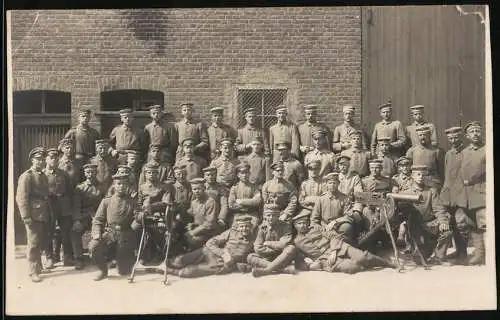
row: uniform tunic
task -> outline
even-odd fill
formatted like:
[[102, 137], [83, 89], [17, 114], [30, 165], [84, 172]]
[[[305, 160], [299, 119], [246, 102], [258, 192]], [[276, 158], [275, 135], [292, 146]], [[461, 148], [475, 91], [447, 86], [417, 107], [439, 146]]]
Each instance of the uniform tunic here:
[[247, 125], [237, 130], [237, 136], [235, 144], [238, 155], [246, 155], [250, 153], [252, 149], [245, 147], [249, 144], [257, 137], [262, 137], [263, 143], [264, 153], [268, 155], [270, 154], [269, 142], [265, 131], [260, 128], [253, 126]]
[[226, 124], [222, 124], [218, 126], [213, 123], [208, 126], [207, 130], [209, 146], [210, 154], [212, 159], [217, 158], [220, 153], [219, 150], [220, 144], [223, 139], [228, 138], [235, 139], [236, 137], [235, 130], [230, 126]]
[[306, 165], [313, 160], [321, 160], [321, 166], [319, 174], [320, 176], [324, 176], [336, 170], [336, 157], [334, 153], [328, 150], [320, 150], [316, 149], [309, 152], [306, 156], [304, 162]]
[[178, 166], [185, 166], [186, 168], [186, 180], [189, 181], [195, 178], [202, 177], [203, 175], [202, 169], [206, 167], [207, 163], [205, 159], [201, 157], [197, 156], [193, 156], [189, 157], [188, 156], [184, 156], [182, 157], [177, 159], [175, 165]]
[[457, 197], [460, 193], [460, 191], [463, 187], [463, 182], [460, 176], [460, 170], [462, 158], [463, 156], [462, 151], [465, 147], [461, 146], [457, 149], [453, 148], [446, 152], [445, 156], [444, 165], [445, 172], [444, 173], [444, 180], [443, 187], [441, 191], [441, 199], [445, 205], [452, 207], [456, 206]]
[[74, 159], [67, 158], [67, 157], [63, 155], [59, 159], [58, 168], [66, 172], [66, 173], [69, 177], [71, 186], [74, 187], [80, 182], [82, 178], [81, 161]]
[[75, 154], [80, 155], [87, 159], [95, 155], [95, 141], [99, 139], [100, 135], [97, 130], [89, 126], [79, 125], [73, 128], [72, 128], [66, 133], [64, 138], [70, 139], [74, 141], [75, 150]]
[[110, 157], [106, 156], [107, 157], [102, 157], [97, 155], [90, 159], [90, 164], [97, 165], [97, 173], [96, 178], [99, 183], [107, 186], [108, 189], [112, 183], [112, 177], [115, 173], [117, 168], [116, 161]]
[[111, 131], [110, 136], [110, 144], [115, 145], [115, 149], [120, 152], [125, 152], [125, 150], [131, 150], [140, 151], [145, 145], [143, 134], [140, 130], [122, 124], [117, 126]]
[[276, 203], [279, 207], [283, 214], [285, 214], [287, 218], [290, 218], [296, 214], [297, 210], [297, 191], [291, 183], [284, 179], [277, 180], [273, 179], [264, 183], [261, 191], [264, 204], [269, 203]]
[[311, 216], [311, 223], [314, 224], [325, 225], [338, 218], [344, 215], [346, 210], [347, 210], [350, 202], [345, 194], [341, 193], [337, 191], [333, 193], [326, 193], [319, 197], [314, 206]]
[[353, 147], [350, 148], [342, 151], [341, 154], [347, 156], [351, 159], [350, 164], [349, 171], [358, 174], [361, 178], [370, 174], [369, 167], [369, 161], [371, 158], [371, 152], [367, 150], [363, 150]]
[[370, 175], [361, 179], [362, 186], [364, 191], [367, 192], [375, 192], [382, 193], [391, 192], [392, 186], [392, 180], [384, 176], [376, 177]]
[[[477, 147], [471, 144], [462, 151], [462, 159], [460, 169], [460, 176], [463, 180], [462, 184], [464, 186], [457, 198], [457, 206], [471, 210], [475, 210], [486, 207], [486, 158], [485, 145]], [[465, 185], [464, 181], [469, 182]]]
[[174, 194], [174, 200], [176, 207], [181, 215], [184, 215], [186, 210], [189, 208], [191, 200], [192, 193], [190, 184], [188, 183], [183, 184], [178, 181], [177, 181], [173, 184]]
[[396, 159], [393, 155], [389, 154], [385, 155], [381, 154], [379, 154], [377, 158], [381, 160], [382, 160], [382, 169], [381, 174], [386, 177], [390, 178], [397, 173]]
[[52, 219], [57, 219], [60, 217], [66, 217], [72, 215], [72, 207], [73, 187], [71, 186], [71, 182], [68, 175], [63, 171], [57, 168], [51, 170], [46, 167], [42, 172], [47, 176], [48, 182], [49, 190], [49, 200], [51, 205], [52, 215]]
[[288, 142], [291, 147], [291, 153], [298, 159], [300, 156], [300, 152], [299, 148], [300, 142], [298, 130], [295, 124], [288, 122], [282, 123], [284, 124], [277, 123], [269, 128], [269, 139], [270, 147], [272, 151], [272, 156], [273, 162], [279, 159], [279, 153], [275, 148], [275, 144], [279, 142]]
[[421, 123], [421, 124], [414, 122], [412, 124], [406, 127], [406, 134], [408, 139], [411, 144], [411, 146], [415, 146], [420, 144], [420, 140], [416, 131], [416, 128], [420, 126], [427, 126], [431, 131], [430, 135], [431, 143], [432, 146], [437, 147], [438, 143], [436, 128], [434, 124], [427, 122]]
[[305, 169], [301, 162], [296, 159], [292, 158], [290, 158], [286, 160], [283, 160], [284, 168], [284, 178], [295, 186], [299, 187], [306, 177]]
[[223, 156], [219, 156], [219, 157], [213, 160], [210, 165], [217, 168], [217, 182], [229, 188], [236, 182], [236, 167], [240, 162], [236, 159], [227, 158]]
[[[195, 147], [202, 143], [201, 147], [206, 147], [209, 143], [208, 134], [204, 125], [200, 122], [194, 122], [184, 119], [179, 121], [174, 124], [176, 139], [177, 148], [176, 159], [182, 158], [182, 142], [187, 138], [193, 138]], [[197, 153], [202, 150], [196, 150]]]
[[312, 134], [316, 129], [321, 128], [327, 131], [327, 142], [328, 148], [326, 149], [330, 150], [331, 148], [330, 131], [325, 125], [317, 122], [313, 123], [307, 121], [298, 126], [299, 137], [300, 139], [300, 146], [306, 146], [311, 148], [312, 150], [314, 147], [312, 136]]
[[153, 183], [149, 181], [146, 181], [139, 186], [138, 193], [138, 206], [142, 207], [146, 199], [149, 199], [150, 207], [152, 213], [160, 212], [164, 212], [166, 208], [166, 204], [171, 202], [173, 197], [173, 190], [171, 186], [162, 182]]
[[244, 160], [250, 165], [249, 180], [252, 183], [258, 186], [262, 186], [265, 182], [271, 178], [271, 172], [270, 167], [269, 158], [264, 156], [263, 154], [250, 153]]
[[302, 183], [300, 188], [299, 197], [299, 202], [302, 208], [312, 210], [316, 201], [326, 190], [320, 178], [316, 180], [309, 178]]
[[[282, 252], [284, 248], [291, 244], [292, 244], [292, 226], [288, 223], [279, 221], [274, 225], [268, 225], [267, 223], [263, 223], [259, 226], [256, 237], [254, 243], [254, 249], [255, 253], [262, 257], [264, 257], [272, 260], [276, 257]], [[266, 242], [266, 245], [263, 244]]]
[[144, 127], [144, 131], [145, 145], [148, 146], [152, 144], [156, 144], [160, 145], [162, 150], [165, 154], [168, 159], [171, 160], [176, 150], [176, 144], [173, 140], [175, 137], [175, 133], [172, 131], [174, 130], [172, 126], [166, 123], [162, 122], [155, 122], [153, 121]]
[[[251, 183], [245, 183], [240, 181], [231, 187], [229, 194], [228, 203], [230, 211], [235, 214], [239, 214], [244, 213], [249, 214], [256, 218], [254, 222], [256, 224], [260, 219], [260, 214], [259, 210], [262, 203], [262, 197], [259, 188], [255, 185]], [[239, 200], [239, 204], [236, 203], [236, 200]]]
[[371, 140], [371, 150], [372, 154], [376, 154], [376, 150], [378, 139], [382, 137], [387, 137], [391, 138], [390, 142], [392, 146], [391, 154], [396, 156], [400, 156], [402, 149], [406, 142], [406, 136], [404, 128], [402, 123], [398, 120], [388, 121], [383, 120], [375, 124]]
[[411, 175], [405, 175], [401, 173], [398, 173], [392, 177], [392, 181], [394, 186], [397, 186], [400, 192], [410, 188], [413, 183], [413, 179], [412, 179]]
[[228, 206], [228, 200], [229, 190], [224, 186], [217, 183], [211, 184], [206, 183], [205, 187], [205, 191], [209, 196], [213, 198], [218, 202], [220, 210], [218, 214], [218, 220], [226, 221], [228, 214], [229, 209]]
[[139, 177], [138, 184], [139, 186], [144, 183], [146, 182], [145, 176], [146, 170], [147, 167], [151, 165], [156, 165], [157, 166], [159, 171], [158, 180], [162, 182], [168, 181], [173, 179], [173, 171], [171, 167], [171, 166], [166, 163], [161, 163], [155, 160], [150, 160], [149, 163], [145, 164], [142, 169]]
[[[350, 144], [350, 134], [353, 132], [362, 129], [358, 125], [345, 122], [335, 127], [333, 134], [333, 142], [332, 146], [334, 152], [340, 152], [347, 149], [342, 148], [341, 144], [346, 142]], [[367, 148], [367, 139], [365, 134], [363, 133], [361, 137], [362, 144], [362, 148], [365, 149]]]
[[438, 148], [432, 147], [425, 147], [420, 144], [410, 148], [407, 152], [406, 156], [412, 160], [413, 165], [426, 165], [428, 169], [428, 173], [430, 178], [438, 184], [442, 183], [442, 181], [444, 174], [444, 159], [442, 150]]
[[203, 195], [200, 199], [192, 199], [190, 207], [187, 211], [188, 215], [192, 217], [193, 222], [195, 226], [194, 230], [192, 232], [194, 236], [199, 237], [205, 239], [208, 237], [212, 236], [215, 229], [217, 225], [217, 221], [219, 210], [219, 206], [215, 200], [207, 195]]
[[338, 190], [342, 193], [346, 195], [350, 195], [353, 193], [361, 192], [363, 191], [360, 178], [357, 174], [351, 173], [346, 174], [340, 173], [339, 174], [339, 178], [340, 184], [339, 182]]

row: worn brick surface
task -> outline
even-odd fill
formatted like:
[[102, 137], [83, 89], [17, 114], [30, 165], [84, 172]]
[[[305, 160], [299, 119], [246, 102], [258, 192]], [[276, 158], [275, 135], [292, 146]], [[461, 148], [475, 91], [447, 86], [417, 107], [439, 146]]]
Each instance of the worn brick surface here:
[[[235, 123], [236, 90], [240, 87], [285, 87], [289, 89], [288, 103], [293, 121], [301, 122], [303, 118], [299, 108], [302, 104], [318, 103], [321, 118], [332, 127], [341, 121], [341, 106], [348, 103], [359, 106], [361, 99], [361, 28], [359, 7], [284, 7], [278, 8], [246, 8], [111, 10], [60, 10], [16, 11], [12, 13], [13, 90], [44, 89], [71, 91], [73, 115], [80, 107], [91, 107], [96, 111], [100, 109], [100, 91], [120, 89], [150, 89], [164, 92], [166, 107], [179, 117], [178, 104], [188, 100], [198, 106], [196, 116], [207, 121], [209, 105], [218, 104], [227, 107], [227, 121]], [[94, 117], [94, 125], [100, 125]]]

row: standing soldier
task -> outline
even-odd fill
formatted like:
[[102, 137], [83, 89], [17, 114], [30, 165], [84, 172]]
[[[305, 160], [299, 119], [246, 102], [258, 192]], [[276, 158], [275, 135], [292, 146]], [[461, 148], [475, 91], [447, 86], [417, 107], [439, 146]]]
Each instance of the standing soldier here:
[[116, 171], [116, 167], [117, 167], [115, 159], [108, 155], [107, 151], [109, 148], [109, 140], [101, 139], [96, 141], [96, 155], [90, 159], [90, 163], [97, 165], [97, 179], [100, 184], [104, 184], [106, 187], [108, 190], [112, 182], [112, 176]]
[[[457, 208], [455, 216], [458, 232], [465, 240], [470, 236], [475, 249], [472, 257], [466, 262], [470, 265], [480, 265], [485, 263], [484, 233], [486, 232], [486, 159], [485, 146], [482, 139], [482, 128], [479, 122], [473, 121], [466, 125], [464, 129], [467, 138], [470, 142], [469, 146], [465, 147], [462, 152], [462, 157], [459, 176], [463, 180], [455, 182], [462, 186], [456, 200]], [[459, 249], [459, 252], [467, 252], [463, 249]], [[458, 242], [466, 244], [466, 240]], [[462, 256], [463, 260], [467, 257]]]
[[219, 146], [223, 139], [229, 138], [233, 140], [236, 138], [236, 133], [234, 129], [230, 126], [224, 123], [223, 122], [223, 114], [224, 108], [220, 107], [214, 107], [210, 109], [212, 115], [211, 122], [207, 129], [209, 146], [210, 154], [210, 159], [216, 159], [220, 154]]
[[271, 176], [270, 169], [269, 157], [265, 156], [263, 152], [263, 140], [259, 135], [253, 138], [251, 143], [250, 143], [252, 151], [248, 156], [244, 157], [244, 161], [250, 165], [249, 181], [261, 188], [265, 181], [269, 180]]
[[26, 227], [27, 243], [27, 252], [29, 268], [29, 276], [33, 282], [40, 282], [41, 280], [39, 276], [42, 270], [42, 262], [41, 257], [42, 251], [47, 250], [50, 239], [50, 215], [48, 198], [49, 194], [49, 186], [47, 177], [42, 171], [45, 165], [46, 150], [42, 147], [36, 147], [30, 151], [29, 156], [31, 163], [31, 168], [24, 172], [19, 178], [17, 190], [16, 199], [20, 214]]
[[188, 246], [184, 237], [189, 216], [187, 215], [187, 211], [190, 206], [192, 196], [191, 185], [186, 179], [186, 172], [185, 167], [179, 166], [174, 166], [173, 169], [175, 182], [173, 184], [173, 192], [174, 206], [173, 206], [176, 218], [172, 227], [172, 252], [174, 255], [184, 252]]
[[[239, 181], [230, 189], [228, 201], [229, 208], [232, 214], [232, 218], [235, 216], [244, 214], [252, 217], [252, 226], [257, 227], [261, 220], [260, 211], [262, 203], [262, 197], [259, 188], [255, 185], [249, 182], [249, 175], [250, 167], [248, 163], [242, 162], [237, 167], [238, 179]], [[231, 221], [229, 220], [227, 225], [231, 225]]]
[[238, 156], [244, 156], [248, 155], [251, 151], [251, 144], [255, 139], [256, 137], [260, 137], [262, 140], [263, 148], [265, 156], [270, 156], [270, 151], [267, 136], [264, 130], [258, 126], [255, 116], [255, 108], [248, 108], [245, 112], [246, 125], [242, 127], [237, 130], [237, 136], [235, 146]]
[[247, 262], [253, 267], [252, 274], [254, 277], [258, 277], [278, 273], [296, 274], [295, 266], [292, 263], [295, 257], [295, 248], [292, 241], [292, 226], [288, 223], [283, 222], [279, 220], [279, 216], [280, 210], [276, 205], [268, 204], [264, 206], [263, 214], [264, 220], [258, 229], [254, 245], [254, 253], [250, 253], [247, 258]]
[[343, 108], [343, 112], [344, 122], [340, 125], [335, 127], [333, 135], [333, 143], [332, 147], [334, 152], [339, 153], [352, 147], [352, 144], [350, 136], [352, 132], [359, 132], [360, 138], [360, 143], [359, 148], [363, 150], [367, 149], [367, 139], [365, 135], [361, 129], [354, 121], [355, 108], [350, 105], [344, 105]]
[[91, 157], [95, 155], [95, 141], [99, 139], [100, 135], [97, 130], [89, 126], [91, 111], [87, 109], [78, 111], [78, 120], [79, 124], [75, 127], [70, 129], [66, 134], [64, 138], [70, 139], [74, 142], [75, 152], [75, 158], [79, 161], [81, 165], [85, 164]]
[[229, 210], [228, 205], [228, 200], [229, 190], [227, 187], [220, 184], [216, 181], [217, 173], [217, 168], [209, 166], [203, 169], [204, 177], [206, 181], [205, 188], [207, 194], [216, 200], [219, 206], [220, 210], [218, 214], [218, 223], [221, 228], [226, 229]]
[[377, 153], [378, 141], [379, 137], [390, 137], [390, 152], [393, 156], [398, 157], [403, 154], [403, 148], [406, 142], [406, 138], [405, 131], [403, 125], [400, 121], [392, 119], [392, 104], [390, 101], [386, 103], [379, 106], [380, 113], [382, 121], [376, 123], [372, 134], [371, 141], [371, 152], [374, 157]]
[[65, 267], [73, 265], [72, 260], [71, 234], [72, 220], [72, 206], [73, 188], [69, 176], [62, 170], [58, 168], [59, 149], [55, 148], [51, 148], [47, 150], [46, 167], [42, 172], [47, 176], [49, 189], [49, 207], [51, 215], [51, 234], [54, 235], [56, 231], [56, 224], [59, 228], [60, 244], [56, 240], [53, 248], [53, 242], [49, 240], [49, 245], [47, 259], [47, 269], [52, 269], [54, 260], [60, 260], [60, 254], [59, 245], [62, 245], [64, 256], [63, 262]]
[[381, 174], [386, 177], [391, 178], [395, 174], [397, 170], [396, 165], [396, 159], [397, 159], [394, 155], [390, 153], [390, 137], [378, 137], [378, 143], [377, 154], [376, 158], [380, 159], [382, 163], [382, 170]]
[[398, 169], [398, 173], [392, 177], [393, 187], [393, 192], [396, 193], [401, 192], [409, 188], [413, 183], [411, 175], [411, 159], [404, 156], [399, 158], [396, 162]]
[[420, 139], [418, 134], [416, 128], [424, 125], [430, 128], [430, 134], [431, 146], [436, 147], [438, 146], [438, 142], [436, 128], [434, 124], [427, 122], [424, 118], [424, 105], [415, 105], [409, 108], [414, 121], [412, 124], [406, 127], [406, 132], [407, 138], [411, 145], [411, 146], [415, 146], [420, 143]]
[[75, 269], [79, 270], [84, 268], [83, 251], [82, 237], [85, 231], [91, 231], [92, 220], [98, 208], [101, 201], [104, 197], [106, 191], [103, 184], [100, 184], [97, 180], [97, 165], [91, 164], [86, 164], [83, 168], [84, 175], [86, 180], [80, 183], [75, 187], [73, 201], [73, 222], [71, 235], [75, 265]]
[[322, 165], [321, 166], [320, 175], [322, 177], [336, 169], [336, 165], [335, 163], [336, 157], [334, 153], [328, 149], [327, 131], [322, 128], [316, 128], [313, 132], [313, 136], [314, 150], [311, 151], [306, 155], [304, 163], [307, 165], [307, 163], [314, 159], [319, 159]]
[[153, 144], [149, 146], [149, 159], [148, 163], [144, 164], [139, 179], [139, 186], [145, 182], [145, 168], [149, 165], [155, 165], [158, 170], [158, 175], [159, 181], [164, 182], [168, 180], [172, 180], [173, 173], [172, 172], [172, 168], [170, 164], [166, 161], [162, 161], [161, 152], [161, 146], [158, 144]]
[[428, 169], [428, 177], [427, 177], [429, 185], [440, 190], [444, 175], [444, 159], [442, 149], [432, 146], [430, 138], [431, 132], [428, 126], [421, 126], [416, 128], [416, 131], [420, 140], [420, 143], [408, 149], [406, 156], [412, 160], [413, 165], [425, 165]]
[[[66, 172], [70, 179], [71, 186], [74, 187], [80, 182], [82, 177], [82, 173], [81, 169], [83, 164], [75, 158], [74, 149], [74, 143], [72, 139], [63, 138], [59, 143], [59, 149], [62, 154], [59, 159], [58, 164], [59, 162], [58, 168]], [[95, 146], [93, 149], [95, 150]]]
[[[173, 142], [174, 135], [173, 128], [174, 127], [163, 121], [163, 111], [161, 105], [154, 105], [149, 107], [150, 115], [152, 122], [148, 124], [144, 127], [144, 133], [145, 141], [146, 145], [159, 145], [161, 153], [161, 160], [166, 162], [172, 165], [174, 161], [173, 155], [176, 151], [173, 148], [174, 140]], [[146, 163], [150, 160], [148, 157]]]
[[360, 177], [354, 172], [349, 169], [351, 159], [348, 156], [342, 155], [337, 159], [337, 164], [339, 171], [338, 177], [339, 181], [338, 190], [342, 193], [346, 195], [350, 198], [356, 193], [363, 191]]
[[233, 141], [229, 138], [224, 138], [220, 143], [220, 156], [211, 162], [210, 166], [217, 168], [217, 182], [225, 187], [229, 190], [236, 181], [236, 167], [240, 162], [234, 157], [233, 148]]
[[299, 125], [298, 127], [300, 142], [300, 150], [302, 154], [302, 160], [308, 152], [314, 149], [312, 138], [312, 134], [315, 128], [321, 127], [328, 132], [327, 137], [327, 141], [328, 149], [329, 151], [331, 146], [330, 139], [330, 134], [327, 127], [317, 121], [317, 105], [304, 105], [304, 112], [306, 120], [303, 124]]
[[133, 150], [143, 152], [142, 148], [146, 145], [144, 139], [144, 135], [142, 131], [132, 126], [134, 118], [131, 109], [126, 108], [119, 111], [120, 117], [122, 124], [115, 127], [110, 134], [110, 144], [114, 145], [114, 150], [112, 147], [111, 152], [112, 156], [117, 157], [119, 164], [126, 164], [127, 156], [127, 150]]
[[298, 201], [302, 209], [301, 212], [305, 210], [312, 212], [314, 205], [318, 200], [319, 198], [326, 190], [323, 183], [322, 178], [319, 174], [321, 167], [321, 161], [317, 159], [311, 161], [307, 164], [308, 172], [308, 179], [303, 182], [300, 187], [299, 197]]
[[209, 145], [208, 136], [206, 129], [201, 122], [194, 122], [192, 116], [193, 103], [183, 103], [181, 106], [181, 111], [183, 118], [179, 121], [175, 123], [175, 131], [178, 145], [176, 153], [176, 160], [182, 157], [183, 151], [183, 141], [188, 138], [192, 139], [193, 147], [193, 153], [199, 156], [203, 155], [207, 150]]
[[283, 162], [284, 166], [284, 179], [288, 181], [293, 185], [298, 187], [305, 179], [305, 171], [304, 167], [300, 161], [292, 157], [290, 153], [290, 145], [286, 142], [277, 142], [276, 145], [276, 149], [279, 154], [279, 160]]
[[293, 217], [297, 212], [298, 199], [297, 198], [297, 189], [291, 183], [284, 179], [284, 167], [283, 162], [279, 161], [272, 164], [271, 169], [273, 173], [273, 178], [270, 180], [265, 182], [261, 191], [264, 204], [273, 203], [277, 204], [281, 210], [280, 219], [282, 221], [289, 222], [291, 217]]
[[369, 175], [369, 168], [368, 163], [371, 158], [371, 152], [365, 148], [364, 149], [362, 143], [363, 132], [360, 130], [352, 130], [349, 135], [350, 139], [350, 148], [343, 150], [340, 155], [348, 156], [351, 160], [350, 167], [350, 171], [355, 173], [362, 177]]
[[289, 143], [291, 147], [291, 153], [295, 158], [299, 159], [300, 153], [299, 147], [300, 143], [299, 135], [298, 130], [295, 124], [287, 120], [287, 116], [288, 112], [285, 105], [281, 105], [276, 108], [277, 123], [269, 128], [269, 133], [270, 131], [269, 137], [270, 149], [271, 147], [272, 161], [274, 162], [279, 160], [279, 156], [275, 147], [275, 143], [278, 141], [285, 141]]
[[207, 163], [205, 159], [201, 157], [194, 154], [195, 140], [192, 138], [186, 138], [182, 143], [183, 152], [183, 156], [176, 158], [176, 166], [181, 166], [185, 167], [186, 173], [186, 179], [189, 181], [195, 178], [198, 178], [202, 176], [202, 169], [206, 167]]

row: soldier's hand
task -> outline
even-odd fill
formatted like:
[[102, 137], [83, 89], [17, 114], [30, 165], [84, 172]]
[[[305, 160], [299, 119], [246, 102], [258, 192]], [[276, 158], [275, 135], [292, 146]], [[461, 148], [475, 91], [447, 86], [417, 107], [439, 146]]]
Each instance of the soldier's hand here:
[[218, 219], [217, 223], [222, 227], [226, 227], [226, 222], [224, 220], [220, 219]]
[[347, 149], [351, 147], [351, 144], [348, 142], [342, 142], [341, 144], [341, 148], [343, 149]]
[[449, 231], [449, 225], [446, 223], [441, 223], [443, 224], [439, 224], [439, 231], [441, 232], [445, 232]]
[[93, 234], [92, 237], [93, 240], [100, 240], [101, 239], [101, 235], [97, 233], [95, 234]]
[[312, 258], [307, 257], [303, 259], [305, 260], [304, 261], [308, 266], [310, 265], [315, 262], [311, 259]]
[[72, 229], [75, 232], [81, 232], [83, 230], [83, 226], [79, 220], [75, 220], [73, 224]]
[[31, 217], [25, 217], [27, 218], [23, 218], [23, 221], [25, 225], [29, 226], [31, 225], [33, 221]]
[[286, 221], [288, 218], [289, 217], [285, 214], [283, 214], [279, 216], [279, 220], [282, 221]]
[[229, 264], [232, 260], [232, 258], [229, 252], [228, 251], [224, 251], [224, 254], [223, 252], [222, 258], [225, 264]]
[[307, 146], [300, 146], [299, 148], [302, 153], [306, 153], [309, 152], [309, 147]]

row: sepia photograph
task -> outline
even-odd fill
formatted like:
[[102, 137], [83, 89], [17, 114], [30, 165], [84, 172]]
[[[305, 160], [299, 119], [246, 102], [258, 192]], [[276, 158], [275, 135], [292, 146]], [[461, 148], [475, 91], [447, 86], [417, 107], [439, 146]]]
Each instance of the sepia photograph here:
[[495, 248], [492, 85], [489, 8], [485, 5], [452, 5], [386, 6], [313, 6], [28, 10], [7, 10], [7, 74], [9, 143], [6, 257], [6, 315], [70, 315], [351, 312], [484, 310], [497, 309]]

